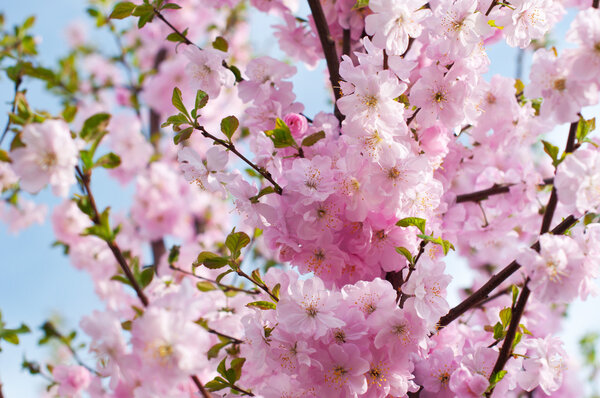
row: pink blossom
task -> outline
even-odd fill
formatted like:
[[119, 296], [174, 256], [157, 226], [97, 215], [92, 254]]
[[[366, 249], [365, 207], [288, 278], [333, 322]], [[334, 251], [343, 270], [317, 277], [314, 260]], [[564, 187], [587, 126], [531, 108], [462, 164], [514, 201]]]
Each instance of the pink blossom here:
[[552, 26], [559, 19], [553, 16], [553, 8], [557, 8], [556, 3], [550, 0], [518, 0], [510, 3], [514, 8], [505, 10], [500, 18], [499, 17], [496, 23], [504, 27], [502, 31], [506, 38], [507, 44], [514, 47], [526, 48], [530, 44], [531, 40], [538, 39], [542, 39]]
[[527, 354], [523, 362], [524, 371], [520, 372], [517, 376], [518, 383], [520, 387], [527, 391], [531, 391], [538, 386], [543, 390], [545, 394], [550, 395], [561, 386], [563, 377], [563, 372], [566, 368], [567, 355], [562, 347], [563, 343], [559, 338], [549, 336], [543, 339], [528, 339], [522, 343], [527, 349]]
[[17, 233], [23, 229], [27, 228], [35, 223], [42, 224], [45, 220], [48, 208], [45, 204], [37, 204], [34, 202], [19, 196], [17, 203], [13, 204], [2, 201], [0, 204], [0, 219], [7, 224], [11, 233]]
[[21, 140], [27, 146], [10, 151], [15, 173], [20, 177], [20, 186], [29, 192], [36, 193], [42, 189], [46, 184], [50, 184], [54, 194], [62, 197], [66, 196], [71, 185], [75, 183], [74, 167], [77, 163], [78, 149], [71, 136], [68, 125], [63, 120], [53, 120], [49, 119], [40, 124], [29, 124], [24, 127]]
[[600, 204], [600, 169], [600, 157], [597, 149], [586, 147], [568, 155], [565, 159], [558, 167], [555, 179], [555, 185], [557, 190], [559, 201], [570, 209], [576, 210], [582, 214], [588, 211], [594, 211]]
[[451, 348], [442, 348], [440, 347], [431, 352], [430, 356], [426, 359], [421, 361], [416, 364], [415, 373], [415, 381], [425, 389], [420, 393], [425, 398], [453, 398], [454, 394], [449, 387], [450, 378], [454, 371], [458, 365], [455, 360], [455, 355]]
[[225, 192], [223, 183], [229, 180], [227, 173], [225, 171], [228, 161], [228, 152], [218, 147], [212, 147], [206, 151], [206, 159], [203, 159], [197, 152], [187, 146], [178, 152], [178, 159], [181, 165], [181, 168], [187, 181], [195, 183], [202, 189], [224, 194]]
[[75, 366], [58, 365], [54, 367], [52, 374], [54, 379], [59, 385], [58, 393], [61, 395], [74, 396], [79, 396], [90, 384], [91, 380], [91, 376], [88, 370], [82, 366], [74, 365]]
[[0, 193], [10, 188], [18, 182], [18, 178], [11, 166], [9, 162], [0, 162]]
[[291, 114], [286, 115], [283, 120], [290, 129], [291, 134], [297, 139], [303, 137], [304, 133], [308, 130], [308, 123], [306, 118], [302, 115], [297, 114], [293, 113], [289, 113]]
[[369, 7], [374, 13], [365, 17], [365, 28], [368, 35], [373, 36], [373, 43], [381, 49], [386, 49], [390, 55], [400, 55], [404, 53], [408, 46], [409, 37], [415, 38], [420, 36], [423, 28], [420, 23], [430, 14], [430, 10], [421, 9], [425, 2], [421, 0], [413, 0], [406, 2], [402, 2], [390, 0], [370, 0]]
[[218, 97], [222, 87], [232, 87], [235, 81], [235, 77], [231, 71], [223, 66], [223, 62], [226, 57], [226, 53], [212, 48], [207, 48], [202, 50], [192, 45], [187, 45], [184, 51], [184, 55], [188, 58], [189, 62], [186, 67], [186, 71], [192, 83], [195, 87], [204, 91], [212, 98]]
[[407, 294], [414, 295], [414, 297], [409, 299], [414, 305], [416, 313], [430, 324], [435, 324], [440, 317], [448, 312], [449, 306], [446, 300], [446, 288], [452, 279], [450, 275], [444, 274], [445, 266], [444, 262], [434, 262], [425, 257], [420, 260], [409, 280], [402, 287], [402, 291]]

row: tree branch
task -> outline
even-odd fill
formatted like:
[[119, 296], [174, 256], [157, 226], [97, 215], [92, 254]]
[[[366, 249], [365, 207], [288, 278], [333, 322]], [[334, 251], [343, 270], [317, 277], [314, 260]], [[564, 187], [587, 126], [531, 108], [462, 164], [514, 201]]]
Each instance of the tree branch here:
[[[496, 184], [491, 187], [483, 190], [477, 191], [470, 193], [457, 195], [456, 199], [456, 203], [477, 202], [488, 199], [489, 196], [491, 196], [509, 192], [511, 187], [517, 184]], [[546, 178], [541, 186], [549, 185], [553, 184], [554, 178]]]
[[233, 291], [242, 292], [248, 294], [255, 295], [261, 293], [257, 290], [249, 290], [229, 285], [223, 284], [214, 280], [200, 276], [188, 271], [184, 270], [173, 265], [170, 265], [170, 269], [197, 278], [214, 284], [220, 287], [224, 291]]
[[[16, 108], [16, 99], [22, 80], [20, 76], [19, 76], [15, 82], [14, 85], [14, 95], [12, 103], [12, 105], [10, 113], [14, 113]], [[4, 139], [10, 128], [11, 124], [10, 114], [9, 113], [7, 123], [0, 138], [0, 145], [1, 145]]]
[[196, 123], [192, 126], [197, 130], [199, 130], [204, 137], [212, 139], [216, 143], [221, 145], [239, 157], [243, 161], [264, 177], [267, 180], [272, 184], [277, 194], [282, 195], [283, 189], [275, 181], [272, 176], [268, 171], [263, 168], [259, 167], [249, 160], [242, 154], [238, 151], [233, 143], [225, 141], [216, 137], [210, 133], [202, 126]]
[[[521, 267], [516, 261], [513, 261], [499, 272], [493, 276], [480, 288], [452, 309], [447, 314], [440, 318], [438, 325], [438, 329], [446, 326], [458, 318], [463, 314], [483, 300], [488, 299], [488, 294], [492, 292], [495, 288], [499, 286], [515, 272]], [[578, 221], [574, 216], [570, 215], [551, 231], [554, 235], [561, 235]], [[539, 240], [529, 247], [537, 251], [540, 249]]]
[[328, 69], [330, 81], [333, 91], [335, 99], [334, 106], [334, 113], [340, 123], [344, 120], [344, 117], [339, 110], [337, 106], [337, 102], [341, 97], [342, 95], [339, 84], [340, 79], [339, 72], [339, 60], [334, 42], [330, 34], [327, 21], [321, 5], [320, 0], [308, 0], [308, 1], [325, 57]]

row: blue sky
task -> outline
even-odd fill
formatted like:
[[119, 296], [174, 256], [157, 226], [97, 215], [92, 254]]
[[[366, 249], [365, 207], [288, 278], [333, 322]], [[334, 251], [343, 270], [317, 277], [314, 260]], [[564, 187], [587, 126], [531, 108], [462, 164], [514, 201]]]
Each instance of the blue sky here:
[[[36, 332], [23, 337], [21, 346], [15, 347], [2, 343], [3, 350], [0, 354], [0, 380], [6, 397], [34, 397], [45, 383], [20, 371], [20, 363], [24, 353], [30, 359], [43, 360], [47, 353], [39, 349], [36, 344], [39, 335], [37, 328], [52, 314], [59, 313], [63, 317], [65, 329], [76, 328], [81, 317], [102, 306], [93, 292], [92, 282], [86, 274], [71, 267], [60, 249], [52, 248], [53, 235], [49, 220], [43, 226], [36, 225], [22, 232], [18, 236], [10, 235], [4, 226], [0, 224], [0, 266], [2, 273], [0, 280], [0, 309], [9, 327], [25, 322]], [[85, 2], [80, 0], [38, 0], [14, 1], [3, 1], [0, 10], [5, 14], [8, 26], [21, 22], [33, 12], [38, 16], [34, 31], [42, 40], [39, 46], [41, 59], [50, 66], [58, 56], [69, 50], [62, 32], [68, 21], [76, 19], [86, 20]], [[310, 71], [299, 65], [299, 74], [294, 80], [298, 99], [306, 105], [306, 113], [313, 116], [317, 111], [329, 109], [324, 92], [325, 79], [322, 73], [324, 66], [322, 62], [316, 70]], [[596, 298], [572, 305], [570, 322], [565, 322], [565, 336], [570, 354], [576, 351], [575, 341], [586, 331], [600, 328], [600, 319], [588, 315], [596, 312], [600, 299]], [[128, 195], [109, 182], [105, 175], [99, 174], [93, 186], [100, 206], [112, 205], [121, 209], [128, 200]], [[492, 62], [491, 74], [498, 73], [512, 77], [515, 69], [516, 50], [500, 45], [492, 48], [489, 52]], [[253, 20], [253, 39], [261, 53], [282, 54], [278, 51], [272, 52], [276, 45], [275, 39], [264, 26], [274, 21], [262, 16], [255, 16]], [[28, 97], [32, 106], [57, 112], [59, 108], [55, 101], [43, 91], [43, 87], [38, 82], [27, 82]], [[0, 126], [4, 126], [13, 88], [7, 80], [3, 78], [0, 82]], [[35, 200], [46, 203], [51, 207], [59, 202], [46, 189]], [[450, 262], [450, 272], [454, 274], [465, 274], [466, 268], [460, 260], [456, 259]], [[560, 127], [555, 134], [555, 139], [561, 146], [566, 136], [567, 127]], [[558, 27], [557, 38], [562, 38], [572, 15]], [[469, 281], [457, 277], [453, 286], [465, 286]], [[307, 7], [303, 6], [301, 13], [305, 12]]]

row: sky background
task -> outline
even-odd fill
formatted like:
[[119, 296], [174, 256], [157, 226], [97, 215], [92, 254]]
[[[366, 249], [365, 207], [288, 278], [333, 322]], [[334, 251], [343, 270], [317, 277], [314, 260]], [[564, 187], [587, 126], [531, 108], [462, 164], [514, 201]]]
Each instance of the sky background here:
[[[93, 292], [93, 285], [87, 274], [72, 267], [60, 248], [51, 248], [54, 238], [48, 217], [44, 225], [35, 225], [15, 236], [8, 233], [4, 225], [0, 224], [0, 310], [7, 327], [15, 327], [23, 322], [29, 325], [35, 333], [21, 336], [21, 345], [15, 347], [3, 342], [0, 357], [0, 380], [6, 398], [37, 397], [45, 382], [20, 370], [20, 364], [24, 354], [29, 359], [42, 362], [49, 353], [36, 345], [41, 335], [38, 328], [47, 318], [59, 313], [63, 320], [63, 332], [76, 328], [81, 317], [103, 306]], [[47, 65], [54, 65], [55, 59], [69, 51], [63, 31], [68, 23], [76, 19], [88, 21], [84, 0], [28, 0], [24, 1], [4, 0], [0, 6], [0, 11], [5, 14], [7, 27], [22, 22], [28, 15], [37, 14], [37, 20], [33, 31], [40, 39], [39, 50], [41, 60]], [[300, 102], [305, 104], [307, 115], [313, 115], [319, 111], [330, 109], [323, 85], [326, 80], [323, 61], [316, 70], [309, 70], [300, 65], [298, 74], [294, 79], [296, 94]], [[586, 303], [575, 302], [569, 310], [570, 318], [563, 333], [567, 350], [572, 355], [577, 355], [577, 340], [586, 332], [600, 329], [600, 318], [597, 310], [600, 305], [600, 298], [591, 298]], [[95, 176], [93, 188], [100, 206], [111, 205], [116, 210], [125, 208], [129, 200], [131, 189], [123, 191], [110, 181], [100, 170]], [[260, 15], [253, 15], [251, 36], [259, 54], [271, 54], [278, 58], [281, 54], [276, 48], [276, 40], [267, 27], [276, 21]], [[487, 79], [494, 74], [514, 76], [517, 51], [505, 45], [495, 45], [488, 51], [492, 64]], [[27, 81], [28, 99], [32, 107], [58, 112], [59, 107], [55, 100], [44, 92], [43, 87], [39, 82]], [[450, 273], [456, 278], [450, 287], [455, 290], [469, 284], [468, 269], [455, 255], [448, 261]], [[2, 79], [0, 83], [0, 126], [4, 127], [13, 91], [12, 82]], [[554, 36], [560, 49], [565, 44], [561, 42], [573, 15], [569, 14], [559, 25]], [[569, 126], [561, 126], [551, 134], [553, 140], [562, 148]], [[60, 202], [45, 189], [35, 200], [47, 204], [50, 208]], [[100, 34], [95, 42], [104, 42], [108, 52], [116, 53], [116, 48], [111, 47], [112, 40], [105, 40]], [[590, 117], [598, 114], [598, 108], [585, 111], [585, 116]], [[528, 74], [530, 58], [525, 56], [524, 72]], [[298, 15], [307, 14], [307, 7], [303, 4]], [[451, 294], [451, 305], [457, 302], [457, 294]]]

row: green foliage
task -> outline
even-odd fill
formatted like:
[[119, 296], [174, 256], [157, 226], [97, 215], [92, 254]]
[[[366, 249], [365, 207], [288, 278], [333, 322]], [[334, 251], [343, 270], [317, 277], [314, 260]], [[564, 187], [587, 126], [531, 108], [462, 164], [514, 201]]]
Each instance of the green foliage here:
[[400, 227], [405, 227], [414, 226], [418, 228], [421, 232], [422, 234], [426, 234], [425, 233], [426, 220], [421, 218], [415, 217], [408, 217], [400, 220], [395, 224]]
[[398, 253], [403, 255], [408, 261], [411, 265], [414, 264], [412, 255], [409, 250], [404, 247], [397, 247], [395, 248]]
[[315, 144], [322, 139], [324, 139], [326, 136], [324, 131], [321, 131], [314, 133], [304, 138], [301, 143], [301, 146], [305, 147], [309, 147]]
[[276, 304], [272, 302], [266, 301], [255, 301], [257, 302], [252, 302], [245, 305], [250, 308], [253, 307], [258, 308], [262, 310], [272, 310], [276, 309]]
[[265, 134], [273, 141], [275, 148], [283, 148], [290, 147], [299, 148], [292, 135], [289, 128], [285, 122], [277, 117], [276, 121], [276, 125], [275, 129], [265, 131]]
[[419, 234], [418, 237], [426, 241], [432, 242], [432, 243], [440, 245], [442, 247], [444, 255], [448, 253], [450, 249], [455, 251], [455, 248], [452, 243], [439, 237], [435, 238], [434, 237], [423, 234]]
[[223, 52], [227, 52], [228, 50], [228, 43], [223, 37], [219, 36], [213, 41], [212, 45], [213, 47], [214, 48]]
[[[5, 323], [2, 319], [2, 314], [0, 311], [0, 341], [3, 340], [11, 344], [15, 345], [19, 345], [19, 339], [18, 335], [21, 334], [29, 333], [30, 331], [29, 327], [25, 324], [21, 324], [18, 328], [7, 328]], [[2, 351], [0, 346], [0, 352]]]
[[[96, 236], [103, 240], [107, 242], [113, 242], [118, 234], [120, 229], [120, 225], [113, 229], [112, 230], [110, 226], [109, 217], [110, 207], [107, 207], [99, 216], [99, 222], [90, 227], [86, 228], [82, 234], [82, 235], [87, 236], [91, 235]], [[93, 211], [86, 208], [85, 210], [93, 213]], [[89, 205], [89, 202], [84, 204]], [[80, 209], [82, 208], [80, 205]]]
[[250, 242], [250, 238], [246, 233], [242, 232], [235, 232], [235, 228], [227, 237], [225, 242], [225, 246], [230, 250], [232, 260], [235, 260], [240, 257], [241, 253], [241, 249], [248, 245]]
[[222, 119], [221, 124], [220, 123], [221, 130], [230, 141], [232, 137], [235, 132], [239, 126], [239, 122], [237, 118], [234, 116], [227, 116], [226, 118]]
[[205, 386], [209, 391], [218, 391], [228, 387], [235, 393], [247, 393], [234, 384], [241, 378], [242, 373], [242, 369], [246, 359], [244, 358], [234, 358], [230, 363], [230, 368], [225, 367], [227, 358], [224, 358], [219, 364], [217, 368], [218, 376], [214, 379], [206, 383]]

